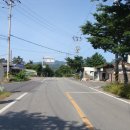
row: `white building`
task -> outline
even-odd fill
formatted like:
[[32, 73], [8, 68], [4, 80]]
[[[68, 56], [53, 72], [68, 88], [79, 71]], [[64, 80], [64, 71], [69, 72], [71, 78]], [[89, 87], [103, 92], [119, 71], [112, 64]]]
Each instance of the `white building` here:
[[109, 64], [107, 64], [97, 67], [84, 67], [83, 78], [83, 80], [86, 80], [84, 81], [88, 80], [103, 81], [109, 80], [112, 81], [112, 75], [114, 71], [114, 66]]
[[85, 81], [88, 80], [98, 80], [97, 71], [97, 69], [93, 67], [84, 67], [83, 77], [83, 81], [84, 79]]

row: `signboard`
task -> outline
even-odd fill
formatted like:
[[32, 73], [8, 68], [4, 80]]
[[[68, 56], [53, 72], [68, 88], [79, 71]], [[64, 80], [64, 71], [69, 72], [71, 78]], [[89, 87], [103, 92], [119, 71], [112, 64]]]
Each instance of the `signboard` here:
[[48, 57], [44, 57], [43, 59], [43, 63], [54, 63], [55, 62], [54, 58]]
[[50, 65], [54, 63], [55, 62], [54, 58], [48, 57], [44, 57], [42, 63], [42, 67], [45, 68], [46, 68], [46, 65]]

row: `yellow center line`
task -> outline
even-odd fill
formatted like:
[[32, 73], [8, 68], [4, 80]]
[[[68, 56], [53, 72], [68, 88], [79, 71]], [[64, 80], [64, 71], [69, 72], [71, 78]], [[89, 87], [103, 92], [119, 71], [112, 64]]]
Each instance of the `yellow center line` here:
[[69, 93], [70, 92], [66, 92], [65, 94], [72, 104], [78, 113], [83, 122], [89, 130], [94, 130], [94, 127], [93, 126], [84, 113], [77, 104]]

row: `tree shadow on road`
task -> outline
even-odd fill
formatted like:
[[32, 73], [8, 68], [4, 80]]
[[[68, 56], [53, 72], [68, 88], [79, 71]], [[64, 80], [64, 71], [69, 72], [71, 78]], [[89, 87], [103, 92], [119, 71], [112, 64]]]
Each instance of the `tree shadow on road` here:
[[15, 100], [2, 100], [4, 101], [0, 101], [0, 104], [5, 104], [13, 102]]
[[64, 120], [54, 116], [44, 116], [40, 113], [28, 113], [27, 111], [24, 111], [20, 112], [8, 112], [7, 114], [3, 115], [0, 116], [0, 130], [87, 130], [86, 126], [82, 124], [83, 125], [79, 125], [78, 122], [76, 122], [64, 121]]

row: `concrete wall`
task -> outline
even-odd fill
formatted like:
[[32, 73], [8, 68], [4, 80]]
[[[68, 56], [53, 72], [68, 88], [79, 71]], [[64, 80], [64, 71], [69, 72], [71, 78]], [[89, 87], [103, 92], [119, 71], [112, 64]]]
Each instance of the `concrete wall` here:
[[127, 62], [130, 63], [130, 55], [128, 55], [128, 57]]

